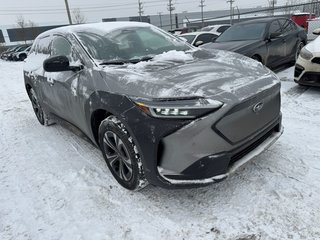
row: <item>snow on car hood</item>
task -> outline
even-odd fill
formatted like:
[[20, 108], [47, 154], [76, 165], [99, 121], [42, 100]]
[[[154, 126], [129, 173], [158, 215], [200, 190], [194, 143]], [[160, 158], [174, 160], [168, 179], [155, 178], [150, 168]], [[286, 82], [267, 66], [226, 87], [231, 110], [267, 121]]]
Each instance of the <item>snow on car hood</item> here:
[[317, 37], [315, 40], [306, 45], [306, 49], [311, 52], [314, 53], [320, 53], [320, 37]]
[[107, 66], [103, 69], [108, 85], [114, 92], [122, 94], [150, 98], [166, 98], [192, 96], [200, 96], [209, 98], [213, 97], [218, 100], [216, 96], [223, 96], [223, 100], [230, 99], [244, 99], [250, 97], [258, 92], [279, 84], [279, 80], [277, 76], [268, 69], [258, 62], [241, 55], [235, 53], [217, 50], [210, 51], [199, 50], [187, 53], [172, 51], [155, 57], [153, 60], [136, 64], [130, 64], [122, 66]]

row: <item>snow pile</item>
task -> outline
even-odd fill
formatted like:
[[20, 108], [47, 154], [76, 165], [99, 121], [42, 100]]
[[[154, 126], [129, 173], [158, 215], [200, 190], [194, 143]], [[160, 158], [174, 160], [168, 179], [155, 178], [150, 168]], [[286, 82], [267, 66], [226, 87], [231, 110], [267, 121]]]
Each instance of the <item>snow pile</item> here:
[[122, 188], [112, 177], [99, 150], [59, 124], [47, 128], [38, 124], [25, 90], [22, 77], [22, 63], [4, 62], [0, 60], [0, 233], [0, 240], [17, 239], [21, 240], [64, 239], [98, 240], [119, 239], [206, 239], [224, 240], [249, 239], [253, 240], [284, 239], [320, 239], [320, 197], [319, 160], [320, 152], [318, 141], [320, 133], [320, 123], [319, 89], [298, 87], [293, 81], [293, 69], [286, 77], [292, 81], [283, 82], [283, 117], [285, 132], [276, 144], [228, 179], [218, 184], [196, 189], [168, 190], [150, 186], [140, 192], [130, 192]]

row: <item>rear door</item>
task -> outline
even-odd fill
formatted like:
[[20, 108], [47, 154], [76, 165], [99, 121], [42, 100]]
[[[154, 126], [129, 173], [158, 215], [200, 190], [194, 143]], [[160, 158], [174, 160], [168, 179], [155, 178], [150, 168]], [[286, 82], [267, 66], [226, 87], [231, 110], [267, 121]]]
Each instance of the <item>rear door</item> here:
[[[278, 20], [275, 20], [270, 24], [269, 28], [269, 32], [267, 32], [267, 37], [268, 39], [266, 44], [267, 46], [267, 60], [266, 65], [269, 67], [275, 67], [279, 65], [283, 60], [286, 56], [286, 50], [285, 39], [280, 36], [282, 32], [282, 29], [280, 24]], [[272, 39], [269, 37], [273, 34], [279, 34], [279, 37]]]
[[286, 49], [285, 47], [286, 53], [287, 61], [290, 61], [295, 60], [295, 56], [299, 41], [297, 27], [292, 21], [286, 19], [282, 19], [281, 18], [280, 23], [282, 26], [282, 36], [285, 40]]

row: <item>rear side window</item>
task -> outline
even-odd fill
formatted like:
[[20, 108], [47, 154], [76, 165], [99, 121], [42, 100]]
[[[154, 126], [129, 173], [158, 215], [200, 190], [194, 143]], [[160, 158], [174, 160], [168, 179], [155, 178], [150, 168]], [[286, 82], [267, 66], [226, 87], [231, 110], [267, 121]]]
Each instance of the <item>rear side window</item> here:
[[212, 42], [215, 37], [216, 39], [216, 35], [212, 34], [202, 34], [197, 37], [196, 42], [201, 41], [205, 44], [206, 43]]
[[284, 34], [292, 32], [296, 30], [296, 28], [294, 24], [292, 24], [294, 23], [288, 20], [280, 20], [280, 24], [282, 25], [283, 32]]

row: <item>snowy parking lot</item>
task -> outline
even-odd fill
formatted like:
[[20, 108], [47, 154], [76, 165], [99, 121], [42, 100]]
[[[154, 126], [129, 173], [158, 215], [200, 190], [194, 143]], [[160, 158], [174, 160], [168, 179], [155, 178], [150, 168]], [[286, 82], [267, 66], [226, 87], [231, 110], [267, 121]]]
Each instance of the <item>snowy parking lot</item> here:
[[41, 126], [36, 119], [24, 88], [22, 71], [23, 63], [16, 63], [0, 61], [0, 240], [40, 239], [96, 239], [219, 239], [223, 240], [292, 239], [320, 239], [320, 150], [319, 146], [320, 124], [320, 89], [301, 87], [293, 82], [293, 67], [278, 73], [282, 81], [282, 109], [285, 132], [276, 144], [225, 181], [202, 188], [182, 190], [168, 190], [150, 186], [139, 192], [131, 192], [124, 189], [115, 181], [108, 169], [99, 150], [72, 132], [58, 124], [48, 127]]

